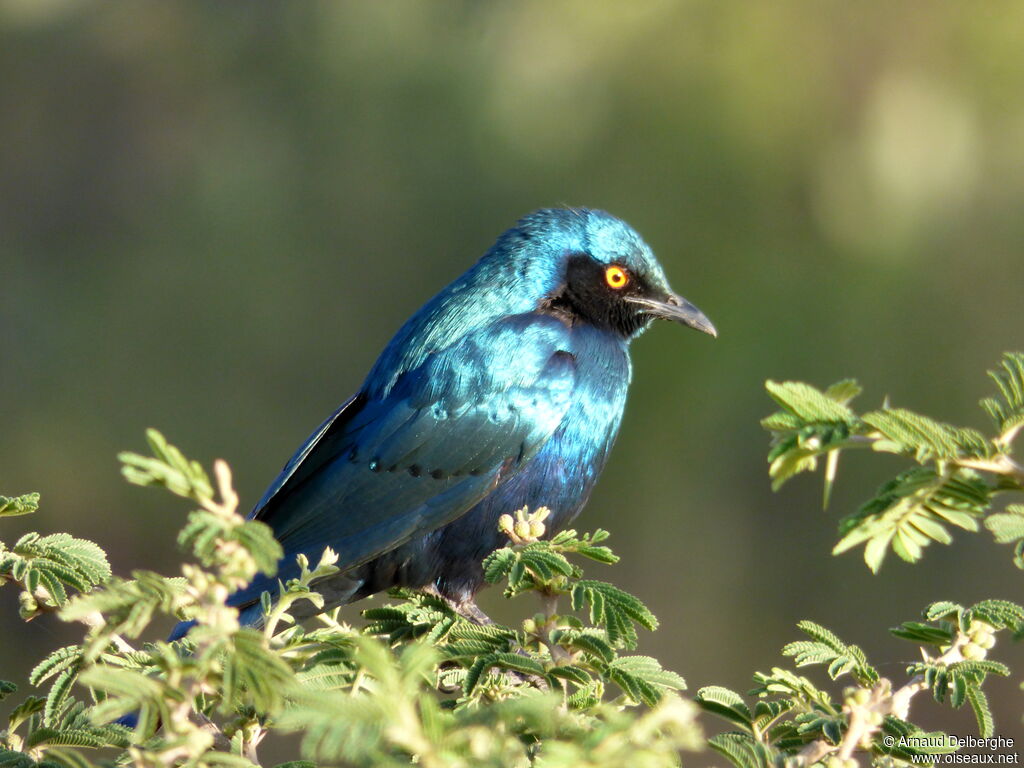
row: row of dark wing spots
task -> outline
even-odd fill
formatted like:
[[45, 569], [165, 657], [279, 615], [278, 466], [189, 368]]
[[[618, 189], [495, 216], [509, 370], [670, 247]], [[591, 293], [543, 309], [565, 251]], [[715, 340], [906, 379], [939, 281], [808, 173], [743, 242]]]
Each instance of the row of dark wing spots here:
[[[433, 479], [439, 480], [449, 477], [459, 477], [463, 475], [463, 471], [446, 472], [441, 469], [433, 469], [425, 473]], [[411, 477], [418, 478], [424, 474], [424, 469], [418, 464], [412, 464], [405, 469]], [[437, 420], [442, 420], [448, 417], [448, 411], [435, 405], [432, 409], [432, 414]], [[379, 457], [372, 457], [368, 463], [368, 467], [372, 472], [377, 473], [381, 471]], [[348, 455], [349, 462], [354, 464], [359, 463], [358, 447], [353, 446]], [[471, 476], [478, 476], [484, 474], [486, 468], [475, 468], [467, 473]], [[494, 423], [500, 423], [498, 412], [492, 411], [489, 415], [489, 419]], [[392, 473], [396, 472], [399, 468], [397, 464], [387, 467], [385, 471]], [[516, 411], [515, 406], [511, 405], [507, 408], [511, 414]], [[523, 454], [523, 446], [520, 446], [519, 461]], [[532, 404], [537, 405], [536, 397]]]
[[[447, 477], [458, 477], [464, 474], [462, 471], [447, 472], [441, 469], [435, 469], [425, 472], [429, 477], [436, 480], [444, 479]], [[410, 476], [418, 478], [424, 474], [424, 469], [418, 464], [413, 464], [406, 468], [406, 470]], [[372, 458], [368, 463], [368, 467], [371, 472], [377, 473], [383, 470], [378, 458]], [[476, 468], [469, 471], [467, 475], [474, 476], [479, 476], [485, 472], [485, 468]], [[398, 465], [392, 465], [383, 471], [393, 473], [399, 469]], [[357, 456], [354, 453], [350, 455], [350, 460], [353, 464], [358, 462]]]
[[[411, 477], [420, 477], [424, 471], [422, 467], [418, 464], [413, 464], [406, 468], [406, 470]], [[430, 477], [436, 480], [442, 479], [446, 476], [444, 471], [440, 469], [435, 469], [428, 472], [427, 473]], [[453, 477], [463, 474], [457, 471], [450, 474]], [[387, 470], [390, 472], [396, 471], [397, 467], [392, 466]]]

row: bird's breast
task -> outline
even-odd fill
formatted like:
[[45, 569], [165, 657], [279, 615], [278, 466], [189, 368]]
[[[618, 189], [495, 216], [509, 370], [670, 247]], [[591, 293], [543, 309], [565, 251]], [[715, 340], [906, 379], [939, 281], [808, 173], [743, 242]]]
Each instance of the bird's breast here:
[[620, 426], [631, 375], [631, 367], [626, 344], [619, 339], [591, 327], [577, 327], [572, 334], [570, 352], [576, 360], [576, 378], [570, 404], [559, 426], [534, 457], [517, 471], [466, 517], [465, 526], [474, 525], [474, 535], [481, 536], [482, 549], [498, 547], [504, 542], [497, 530], [497, 517], [526, 506], [533, 510], [544, 505], [550, 509], [549, 528], [556, 531], [568, 525], [585, 503], [605, 463]]
[[625, 342], [593, 328], [576, 326], [570, 336], [566, 351], [575, 357], [576, 375], [570, 405], [556, 430], [535, 455], [514, 471], [467, 513], [446, 526], [411, 541], [368, 564], [359, 577], [365, 582], [359, 597], [396, 584], [419, 587], [432, 583], [453, 600], [470, 597], [484, 584], [480, 564], [485, 556], [508, 541], [498, 529], [498, 517], [526, 506], [533, 509], [546, 505], [552, 512], [546, 522], [550, 533], [567, 527], [586, 502], [603, 467], [619, 429], [632, 370]]
[[527, 469], [560, 476], [557, 483], [544, 482], [542, 487], [535, 489], [536, 497], [529, 500], [531, 506], [548, 505], [560, 519], [556, 524], [560, 527], [568, 524], [583, 504], [602, 469], [619, 430], [631, 376], [631, 367], [626, 343], [611, 335], [589, 327], [584, 327], [573, 334], [574, 351], [577, 363], [577, 383], [571, 404], [560, 426]]

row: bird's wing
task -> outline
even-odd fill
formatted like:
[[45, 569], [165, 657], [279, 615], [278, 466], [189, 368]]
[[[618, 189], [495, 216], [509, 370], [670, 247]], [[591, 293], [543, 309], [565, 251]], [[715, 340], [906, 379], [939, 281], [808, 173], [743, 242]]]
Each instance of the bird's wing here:
[[402, 373], [389, 391], [375, 398], [369, 388], [343, 406], [311, 436], [277, 479], [252, 515], [270, 525], [286, 551], [282, 577], [289, 577], [288, 564], [299, 552], [315, 559], [326, 545], [338, 552], [342, 568], [353, 567], [459, 517], [532, 458], [560, 424], [570, 402], [577, 372], [566, 326], [554, 318], [532, 314], [508, 317], [462, 338], [447, 348], [430, 353], [418, 368]]
[[248, 517], [260, 520], [262, 510], [267, 506], [269, 502], [285, 485], [312, 452], [330, 432], [337, 434], [352, 414], [359, 409], [362, 399], [360, 395], [353, 395], [344, 403], [313, 432], [288, 462], [278, 476], [265, 492]]

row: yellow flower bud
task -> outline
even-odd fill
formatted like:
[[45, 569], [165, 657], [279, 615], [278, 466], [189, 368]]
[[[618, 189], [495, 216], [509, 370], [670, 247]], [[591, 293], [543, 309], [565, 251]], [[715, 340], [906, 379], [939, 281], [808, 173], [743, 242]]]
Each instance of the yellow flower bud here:
[[26, 591], [22, 591], [19, 596], [19, 613], [20, 617], [27, 620], [35, 616], [39, 608], [38, 603], [31, 593]]
[[980, 645], [987, 638], [992, 636], [992, 632], [987, 629], [978, 628], [974, 626], [968, 635], [970, 641]]
[[973, 643], [968, 643], [962, 647], [961, 652], [965, 659], [972, 660], [980, 660], [985, 658], [986, 654], [986, 650], [980, 646]]

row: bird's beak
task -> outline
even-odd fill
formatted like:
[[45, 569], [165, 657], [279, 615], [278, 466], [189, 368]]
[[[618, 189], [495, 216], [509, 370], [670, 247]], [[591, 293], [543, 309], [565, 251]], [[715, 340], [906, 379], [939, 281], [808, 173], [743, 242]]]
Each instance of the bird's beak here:
[[705, 314], [694, 305], [682, 297], [675, 294], [669, 293], [664, 300], [657, 300], [644, 297], [628, 297], [627, 301], [642, 306], [646, 314], [653, 318], [672, 320], [708, 334], [717, 338], [717, 330]]

